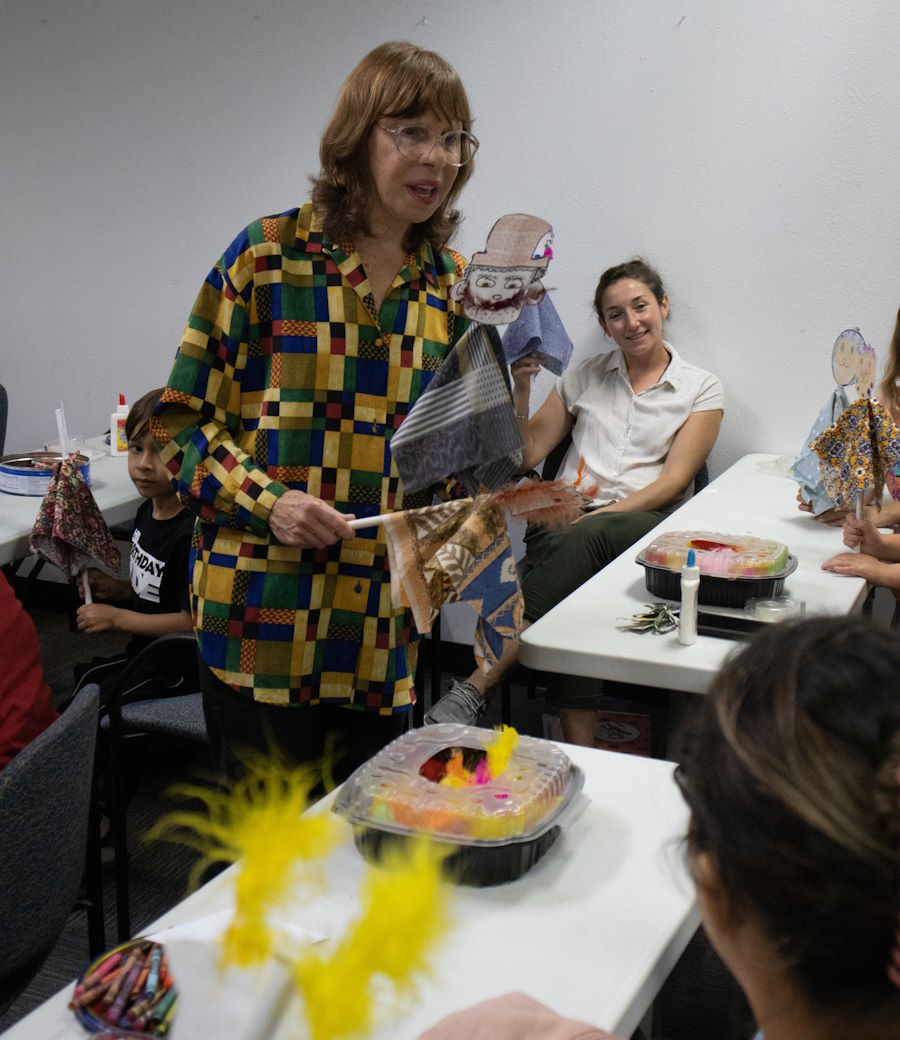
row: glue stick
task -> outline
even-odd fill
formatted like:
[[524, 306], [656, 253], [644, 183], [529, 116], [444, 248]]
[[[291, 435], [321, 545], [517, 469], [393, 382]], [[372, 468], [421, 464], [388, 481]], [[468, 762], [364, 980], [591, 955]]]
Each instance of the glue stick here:
[[695, 550], [691, 547], [688, 551], [686, 562], [681, 571], [681, 605], [678, 630], [678, 639], [680, 643], [687, 645], [695, 643], [697, 638], [698, 601], [698, 594], [700, 579], [700, 568], [696, 564]]

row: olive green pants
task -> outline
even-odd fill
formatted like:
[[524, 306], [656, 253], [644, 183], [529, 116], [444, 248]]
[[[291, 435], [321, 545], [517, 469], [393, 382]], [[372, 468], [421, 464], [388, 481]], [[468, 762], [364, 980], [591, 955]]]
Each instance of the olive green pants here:
[[[666, 511], [644, 512], [598, 512], [585, 518], [576, 524], [560, 529], [529, 527], [525, 535], [526, 553], [522, 586], [525, 602], [525, 617], [530, 621], [537, 620], [614, 559], [628, 549], [667, 515]], [[558, 706], [588, 708], [598, 705], [602, 694], [602, 685], [599, 680], [560, 674], [553, 677], [551, 697]]]

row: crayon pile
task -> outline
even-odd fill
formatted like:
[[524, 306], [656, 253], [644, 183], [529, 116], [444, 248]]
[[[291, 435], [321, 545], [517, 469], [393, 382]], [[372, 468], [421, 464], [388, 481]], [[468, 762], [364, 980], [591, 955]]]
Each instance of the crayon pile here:
[[163, 1036], [169, 1031], [177, 1002], [177, 991], [169, 971], [163, 945], [146, 940], [138, 940], [123, 945], [104, 954], [88, 968], [76, 986], [68, 1007], [73, 1010], [88, 1031], [123, 1036]]

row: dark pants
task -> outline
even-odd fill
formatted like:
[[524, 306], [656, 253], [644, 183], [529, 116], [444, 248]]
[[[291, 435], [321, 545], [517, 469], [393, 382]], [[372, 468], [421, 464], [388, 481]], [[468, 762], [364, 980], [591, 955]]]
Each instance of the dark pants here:
[[[526, 556], [522, 586], [525, 602], [525, 617], [530, 621], [537, 620], [630, 547], [661, 521], [668, 514], [665, 510], [644, 512], [598, 512], [562, 529], [531, 527], [525, 533]], [[549, 694], [559, 707], [591, 708], [598, 704], [602, 695], [602, 684], [598, 679], [556, 674]]]
[[243, 769], [241, 754], [244, 749], [268, 754], [276, 746], [293, 765], [322, 761], [327, 749], [331, 755], [329, 779], [340, 784], [357, 767], [407, 729], [410, 712], [384, 716], [328, 704], [292, 706], [271, 705], [255, 701], [224, 683], [200, 660], [200, 680], [204, 712], [215, 764], [223, 781], [232, 782], [240, 776]]

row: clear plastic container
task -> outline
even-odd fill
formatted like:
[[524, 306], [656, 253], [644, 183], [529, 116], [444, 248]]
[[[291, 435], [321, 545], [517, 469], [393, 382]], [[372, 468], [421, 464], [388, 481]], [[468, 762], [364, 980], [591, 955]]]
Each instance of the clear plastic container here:
[[443, 723], [406, 732], [354, 772], [339, 791], [333, 809], [352, 823], [357, 846], [367, 858], [378, 860], [385, 847], [423, 834], [456, 847], [445, 862], [445, 872], [451, 880], [472, 885], [487, 885], [513, 880], [523, 874], [544, 854], [557, 838], [566, 811], [583, 787], [584, 776], [559, 747], [547, 741], [521, 736], [503, 773], [488, 782], [475, 786], [451, 787], [430, 778], [440, 774], [441, 764], [461, 749], [467, 769], [473, 770], [493, 735], [491, 730]]
[[688, 551], [693, 548], [701, 574], [729, 578], [774, 576], [785, 569], [789, 556], [787, 546], [775, 540], [702, 531], [675, 531], [662, 533], [641, 553], [638, 562], [660, 566], [678, 572], [686, 563]]
[[645, 568], [645, 584], [651, 594], [660, 598], [677, 600], [681, 598], [680, 578], [689, 549], [693, 548], [700, 571], [699, 604], [714, 606], [742, 607], [749, 598], [775, 597], [781, 594], [785, 580], [797, 568], [797, 559], [789, 554], [787, 546], [774, 540], [701, 531], [664, 532], [637, 555], [636, 562]]

